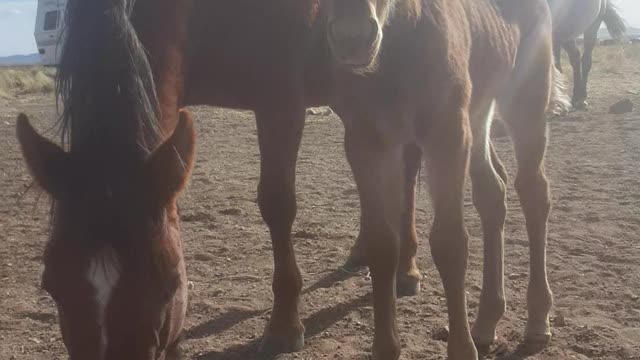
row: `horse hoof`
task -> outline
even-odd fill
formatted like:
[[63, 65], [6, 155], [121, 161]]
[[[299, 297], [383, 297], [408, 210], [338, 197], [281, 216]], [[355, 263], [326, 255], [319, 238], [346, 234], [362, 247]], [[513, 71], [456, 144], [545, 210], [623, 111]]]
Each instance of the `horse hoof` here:
[[532, 350], [540, 350], [548, 345], [551, 339], [551, 333], [525, 333], [524, 344], [528, 348]]
[[588, 103], [584, 100], [580, 101], [577, 101], [572, 104], [574, 110], [579, 111], [586, 111], [588, 108]]
[[261, 344], [259, 348], [259, 352], [264, 355], [274, 355], [286, 353], [294, 353], [302, 350], [304, 346], [304, 333], [289, 335], [276, 335], [265, 333]]
[[474, 335], [472, 334], [473, 341], [478, 353], [483, 354], [487, 354], [489, 351], [492, 345], [497, 341], [497, 337], [494, 331], [494, 336], [486, 336]]
[[397, 275], [396, 282], [396, 291], [398, 297], [402, 297], [415, 296], [419, 294], [421, 287], [420, 278], [422, 277], [417, 277], [405, 275]]

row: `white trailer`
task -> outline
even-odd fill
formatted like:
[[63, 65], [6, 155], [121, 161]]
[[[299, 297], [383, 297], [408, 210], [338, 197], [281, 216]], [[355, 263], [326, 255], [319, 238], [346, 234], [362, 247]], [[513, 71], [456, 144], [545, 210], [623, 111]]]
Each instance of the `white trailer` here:
[[57, 65], [61, 54], [62, 46], [61, 38], [64, 21], [64, 17], [66, 6], [66, 0], [38, 0], [37, 13], [36, 18], [34, 35], [43, 66], [44, 65]]

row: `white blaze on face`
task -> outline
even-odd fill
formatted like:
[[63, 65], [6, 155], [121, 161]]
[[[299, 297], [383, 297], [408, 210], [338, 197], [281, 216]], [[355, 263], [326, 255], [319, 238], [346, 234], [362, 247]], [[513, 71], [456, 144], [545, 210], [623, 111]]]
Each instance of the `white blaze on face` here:
[[87, 274], [87, 278], [92, 285], [95, 291], [94, 296], [97, 318], [97, 322], [101, 330], [101, 335], [102, 339], [100, 360], [102, 359], [108, 343], [107, 332], [105, 321], [106, 311], [114, 289], [118, 282], [120, 277], [120, 265], [116, 254], [112, 249], [109, 248], [99, 251], [90, 263]]

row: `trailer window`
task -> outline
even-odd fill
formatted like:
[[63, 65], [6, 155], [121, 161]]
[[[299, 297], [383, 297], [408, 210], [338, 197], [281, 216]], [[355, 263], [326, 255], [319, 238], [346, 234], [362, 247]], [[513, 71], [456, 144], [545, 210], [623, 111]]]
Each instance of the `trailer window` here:
[[59, 11], [57, 10], [55, 11], [50, 11], [45, 13], [44, 22], [44, 30], [47, 31], [53, 30], [57, 29], [58, 23]]

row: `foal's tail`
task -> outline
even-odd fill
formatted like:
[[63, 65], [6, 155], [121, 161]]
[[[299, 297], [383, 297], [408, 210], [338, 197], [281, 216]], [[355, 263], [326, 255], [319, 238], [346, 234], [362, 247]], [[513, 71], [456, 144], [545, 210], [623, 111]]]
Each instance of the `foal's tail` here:
[[625, 22], [619, 13], [616, 6], [614, 5], [612, 0], [608, 0], [605, 12], [603, 16], [603, 20], [606, 25], [608, 31], [614, 40], [622, 41], [627, 29], [627, 27]]
[[547, 110], [557, 114], [564, 114], [568, 112], [571, 107], [570, 100], [565, 91], [566, 90], [565, 83], [565, 79], [562, 73], [553, 65], [550, 68], [552, 80], [550, 98], [549, 104]]
[[[56, 93], [64, 107], [60, 123], [63, 141], [73, 147], [74, 142], [86, 141], [88, 133], [97, 133], [118, 138], [118, 142], [136, 142], [143, 147], [153, 147], [160, 137], [156, 118], [157, 104], [151, 68], [144, 50], [129, 19], [135, 0], [69, 0], [67, 5], [63, 49], [56, 81]], [[140, 144], [139, 134], [143, 131], [145, 135], [144, 144]]]

